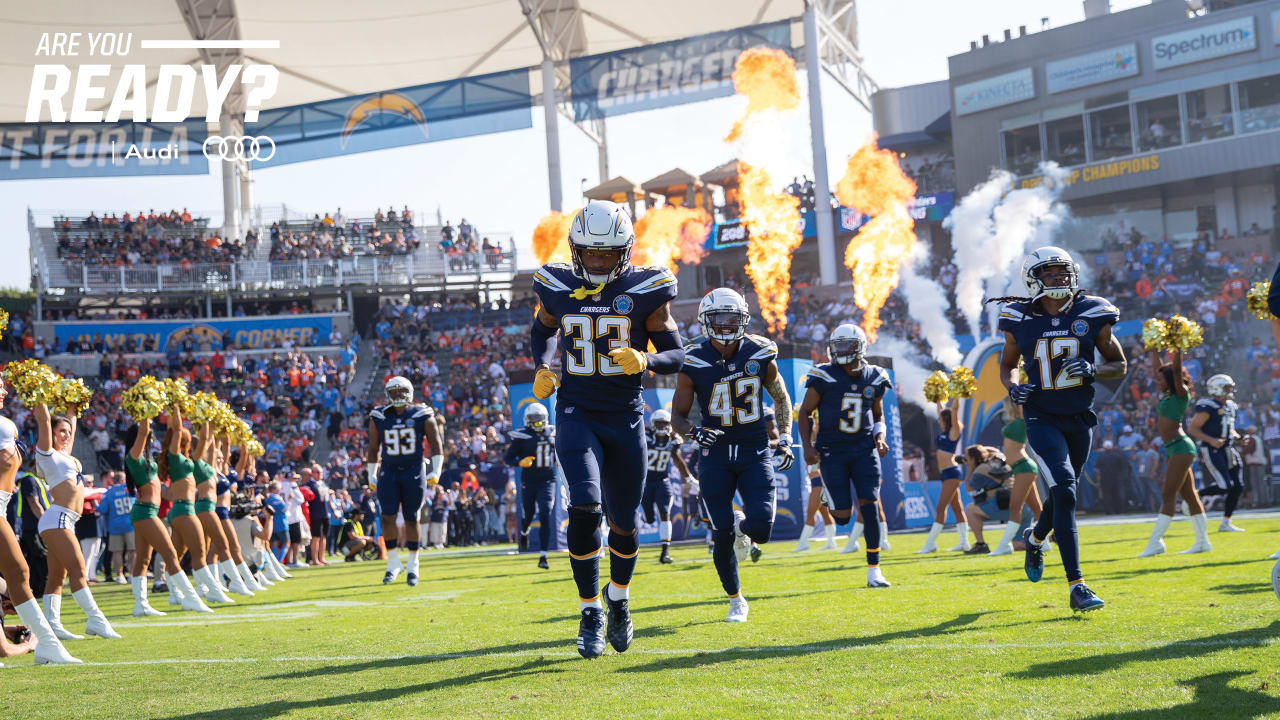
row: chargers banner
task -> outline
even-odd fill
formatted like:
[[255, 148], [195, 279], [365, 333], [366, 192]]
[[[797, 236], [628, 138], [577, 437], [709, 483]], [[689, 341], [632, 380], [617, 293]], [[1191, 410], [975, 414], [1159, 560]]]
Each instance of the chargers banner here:
[[26, 123], [0, 124], [0, 180], [40, 178], [90, 177], [144, 175], [199, 175], [208, 173], [208, 162], [202, 152], [202, 145], [207, 135], [207, 124], [202, 120], [180, 123], [137, 123], [130, 121], [107, 123]]
[[577, 58], [570, 61], [572, 97], [577, 121], [689, 103], [733, 94], [731, 77], [738, 55], [746, 48], [764, 46], [792, 52], [789, 20], [730, 30], [615, 52]]
[[180, 344], [190, 339], [198, 349], [216, 340], [221, 345], [224, 334], [229, 334], [231, 342], [238, 348], [277, 347], [284, 339], [291, 339], [297, 345], [327, 344], [333, 329], [333, 315], [298, 315], [290, 316], [188, 320], [94, 321], [56, 323], [53, 328], [58, 344], [64, 346], [70, 340], [95, 342], [100, 339], [110, 345], [131, 338], [141, 347], [153, 339], [157, 349], [162, 353], [171, 342]]
[[531, 127], [531, 102], [528, 68], [490, 74], [259, 112], [257, 122], [245, 122], [245, 135], [270, 138], [274, 145], [257, 156], [253, 167], [263, 167]]

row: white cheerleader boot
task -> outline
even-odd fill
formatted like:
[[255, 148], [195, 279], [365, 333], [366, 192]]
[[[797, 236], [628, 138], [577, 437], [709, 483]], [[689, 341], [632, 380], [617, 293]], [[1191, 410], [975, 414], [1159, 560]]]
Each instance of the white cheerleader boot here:
[[89, 588], [85, 587], [73, 593], [73, 597], [87, 616], [86, 635], [95, 635], [107, 639], [119, 639], [123, 637], [113, 629], [106, 617], [98, 607]]
[[42, 599], [44, 615], [55, 636], [60, 640], [77, 640], [84, 639], [84, 636], [71, 633], [63, 627], [60, 618], [62, 599], [61, 594], [46, 593]]
[[135, 602], [132, 613], [134, 617], [143, 617], [164, 616], [166, 613], [156, 610], [149, 604], [147, 596], [146, 578], [134, 576], [130, 578]]
[[206, 602], [229, 603], [234, 603], [234, 600], [227, 595], [222, 589], [213, 576], [213, 572], [210, 566], [207, 565], [195, 572], [197, 580], [203, 587], [205, 591], [203, 596]]
[[1164, 553], [1166, 548], [1163, 538], [1173, 519], [1170, 515], [1159, 514], [1155, 523], [1152, 533], [1144, 550], [1140, 553], [1138, 557], [1150, 557]]
[[1019, 526], [1011, 522], [1006, 522], [1001, 539], [998, 544], [989, 554], [993, 556], [1013, 554], [1012, 542], [1016, 535]]
[[938, 549], [937, 540], [944, 527], [941, 523], [933, 522], [929, 530], [926, 539], [922, 547], [916, 554], [924, 554], [936, 552]]
[[187, 576], [181, 571], [167, 576], [169, 587], [176, 591], [180, 606], [185, 610], [201, 613], [213, 613], [201, 599]]
[[246, 563], [242, 562], [235, 566], [236, 571], [244, 582], [245, 586], [256, 592], [261, 592], [266, 588], [259, 584]]
[[253, 591], [248, 587], [231, 560], [227, 560], [222, 562], [219, 566], [221, 573], [214, 573], [225, 575], [228, 580], [227, 587], [228, 591], [239, 595], [250, 596], [254, 595]]
[[38, 641], [34, 653], [35, 664], [75, 664], [83, 662], [68, 653], [44, 616], [38, 603], [34, 598], [14, 608], [24, 625], [28, 628]]
[[968, 551], [971, 547], [968, 534], [968, 526], [967, 522], [960, 522], [956, 524], [956, 529], [959, 541], [957, 545], [950, 549], [949, 552], [963, 552]]

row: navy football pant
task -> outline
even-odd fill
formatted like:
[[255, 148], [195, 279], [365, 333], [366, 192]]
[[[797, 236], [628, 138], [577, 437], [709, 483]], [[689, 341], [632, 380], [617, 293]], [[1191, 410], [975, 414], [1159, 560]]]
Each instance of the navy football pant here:
[[699, 464], [700, 498], [704, 514], [709, 520], [713, 541], [713, 561], [726, 594], [735, 598], [740, 592], [737, 562], [733, 549], [735, 521], [733, 504], [735, 493], [740, 497], [744, 518], [739, 526], [743, 533], [759, 544], [769, 541], [776, 511], [775, 491], [773, 481], [772, 455], [767, 445], [719, 443], [702, 455]]
[[637, 558], [636, 524], [646, 470], [647, 445], [641, 412], [594, 412], [570, 405], [557, 405], [556, 451], [568, 487], [570, 507], [567, 534], [572, 570], [581, 600], [593, 600], [598, 593], [599, 582], [598, 553], [600, 548], [599, 521], [602, 506], [610, 525], [610, 582], [621, 589], [629, 586]]
[[418, 524], [418, 515], [425, 497], [425, 480], [420, 473], [398, 473], [384, 469], [380, 473], [380, 477], [377, 481], [377, 495], [383, 516], [393, 516], [400, 512], [406, 523]]
[[1094, 421], [1091, 413], [1070, 416], [1026, 416], [1027, 442], [1041, 461], [1040, 468], [1050, 483], [1049, 497], [1044, 500], [1042, 512], [1033, 530], [1034, 539], [1043, 541], [1052, 529], [1056, 539], [1067, 580], [1072, 583], [1082, 579], [1079, 557], [1078, 532], [1075, 517], [1076, 485], [1080, 472], [1089, 455]]
[[553, 526], [551, 512], [554, 501], [555, 479], [545, 479], [523, 483], [521, 489], [522, 511], [522, 521], [521, 534], [527, 534], [536, 514], [539, 526], [540, 551], [545, 552], [552, 550]]
[[659, 519], [663, 521], [669, 520], [670, 512], [673, 502], [673, 493], [669, 476], [657, 476], [649, 475], [644, 484], [641, 503], [641, 509], [644, 522], [651, 524]]
[[1224, 506], [1224, 517], [1230, 518], [1233, 514], [1244, 488], [1242, 475], [1243, 465], [1238, 450], [1232, 447], [1214, 448], [1201, 445], [1198, 458], [1204, 467], [1206, 483], [1201, 495], [1210, 495], [1221, 494], [1225, 495]]

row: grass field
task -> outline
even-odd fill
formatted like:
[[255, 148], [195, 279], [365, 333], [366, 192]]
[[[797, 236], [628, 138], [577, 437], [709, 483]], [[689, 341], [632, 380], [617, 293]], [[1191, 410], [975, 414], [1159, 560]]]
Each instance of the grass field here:
[[[203, 718], [678, 717], [1054, 717], [1196, 718], [1280, 717], [1280, 604], [1270, 588], [1271, 553], [1280, 547], [1280, 519], [1244, 516], [1236, 520], [1250, 532], [1233, 535], [1210, 534], [1216, 548], [1209, 555], [1172, 555], [1192, 541], [1189, 523], [1176, 522], [1167, 539], [1171, 554], [1138, 561], [1150, 524], [1082, 526], [1085, 577], [1109, 606], [1086, 617], [1073, 617], [1055, 550], [1039, 585], [1024, 580], [1020, 557], [916, 556], [924, 535], [895, 535], [882, 563], [892, 589], [867, 590], [863, 555], [791, 554], [792, 541], [770, 545], [761, 563], [743, 567], [743, 586], [751, 605], [750, 623], [724, 624], [727, 607], [704, 545], [677, 548], [675, 565], [659, 566], [656, 549], [644, 548], [633, 588], [635, 642], [628, 653], [583, 661], [574, 650], [578, 611], [566, 555], [553, 556], [551, 572], [536, 569], [533, 558], [504, 555], [424, 556], [423, 583], [382, 586], [380, 562], [295, 571], [295, 579], [205, 617], [176, 611], [163, 618], [134, 620], [127, 586], [99, 585], [94, 593], [125, 639], [72, 641], [67, 646], [87, 667], [33, 667], [29, 656], [10, 660], [0, 672], [0, 718]], [[67, 597], [63, 621], [73, 632], [83, 628], [83, 616]]]

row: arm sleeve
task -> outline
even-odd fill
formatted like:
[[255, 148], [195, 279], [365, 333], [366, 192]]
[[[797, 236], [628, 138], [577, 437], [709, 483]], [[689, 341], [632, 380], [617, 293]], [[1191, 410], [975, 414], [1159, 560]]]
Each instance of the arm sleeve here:
[[664, 330], [650, 333], [650, 338], [657, 352], [648, 354], [648, 368], [658, 374], [673, 374], [679, 371], [684, 362], [684, 349], [676, 331]]
[[555, 328], [547, 328], [535, 314], [531, 327], [530, 336], [530, 346], [531, 354], [536, 365], [550, 365], [554, 357], [555, 347], [549, 342], [559, 331]]

